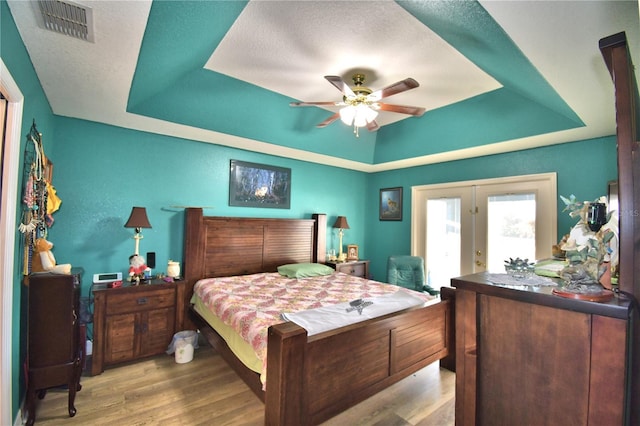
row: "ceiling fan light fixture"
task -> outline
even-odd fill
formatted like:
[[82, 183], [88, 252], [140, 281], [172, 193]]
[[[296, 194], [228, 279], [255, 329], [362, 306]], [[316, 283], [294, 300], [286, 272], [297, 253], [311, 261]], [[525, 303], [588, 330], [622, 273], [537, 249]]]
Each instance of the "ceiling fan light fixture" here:
[[357, 109], [356, 117], [355, 121], [358, 122], [359, 119], [363, 119], [362, 124], [363, 125], [355, 124], [362, 128], [376, 119], [378, 115], [378, 111], [374, 110], [370, 106], [361, 104], [356, 107]]
[[363, 103], [356, 105], [349, 105], [343, 108], [339, 111], [342, 122], [349, 126], [364, 127], [369, 123], [376, 119], [379, 113]]
[[376, 131], [380, 128], [376, 120], [379, 110], [411, 115], [419, 117], [425, 112], [425, 108], [383, 103], [379, 101], [387, 97], [418, 87], [418, 82], [411, 78], [404, 79], [374, 92], [363, 85], [365, 77], [362, 73], [353, 74], [354, 88], [349, 87], [340, 76], [326, 75], [325, 79], [343, 93], [343, 102], [332, 102], [328, 101], [316, 102], [291, 102], [289, 106], [344, 106], [340, 110], [320, 123], [315, 127], [322, 128], [339, 119], [348, 126], [353, 126], [354, 133], [358, 138], [360, 127], [366, 127], [371, 133]]
[[343, 108], [339, 111], [341, 121], [345, 124], [349, 126], [353, 124], [355, 116], [356, 116], [356, 109], [354, 106], [350, 105]]

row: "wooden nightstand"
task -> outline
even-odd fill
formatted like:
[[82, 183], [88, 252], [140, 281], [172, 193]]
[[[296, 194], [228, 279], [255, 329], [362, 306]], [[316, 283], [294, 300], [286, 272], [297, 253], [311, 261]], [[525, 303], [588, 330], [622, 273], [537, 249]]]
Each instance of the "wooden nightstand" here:
[[91, 375], [101, 374], [105, 366], [133, 360], [165, 352], [173, 336], [180, 324], [178, 312], [180, 306], [178, 302], [181, 287], [180, 283], [167, 283], [161, 280], [152, 280], [151, 283], [133, 286], [128, 283], [119, 288], [93, 288], [94, 302], [94, 338]]
[[325, 263], [335, 269], [336, 271], [359, 277], [365, 278], [369, 278], [369, 260], [357, 260], [359, 261], [336, 262], [331, 261]]

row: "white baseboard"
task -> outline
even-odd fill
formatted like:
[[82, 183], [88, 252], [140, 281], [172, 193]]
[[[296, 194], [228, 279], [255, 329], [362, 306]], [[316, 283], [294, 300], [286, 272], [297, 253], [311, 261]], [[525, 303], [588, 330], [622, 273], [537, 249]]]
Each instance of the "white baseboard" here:
[[22, 426], [26, 424], [27, 418], [22, 417], [24, 412], [25, 412], [24, 407], [24, 402], [23, 402], [20, 407], [17, 414], [15, 421], [14, 420], [13, 426]]

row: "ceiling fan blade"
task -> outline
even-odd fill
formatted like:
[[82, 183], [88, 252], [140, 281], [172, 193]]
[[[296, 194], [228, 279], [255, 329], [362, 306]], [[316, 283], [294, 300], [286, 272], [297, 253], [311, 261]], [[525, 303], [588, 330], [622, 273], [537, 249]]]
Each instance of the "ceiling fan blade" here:
[[351, 96], [355, 97], [355, 93], [353, 91], [344, 81], [340, 76], [325, 76], [326, 81], [327, 80], [339, 90], [346, 96]]
[[336, 113], [334, 114], [322, 122], [316, 125], [316, 127], [321, 128], [323, 128], [327, 126], [340, 118], [340, 117], [339, 113]]
[[376, 91], [369, 95], [369, 98], [374, 98], [379, 100], [414, 88], [419, 87], [419, 83], [412, 78], [407, 78], [407, 79], [397, 82], [386, 87], [382, 89]]
[[370, 132], [374, 132], [378, 130], [379, 128], [379, 126], [375, 120], [371, 121], [372, 122], [367, 123], [367, 128]]
[[379, 110], [399, 113], [406, 114], [414, 116], [421, 116], [425, 113], [425, 108], [420, 107], [399, 105], [390, 104], [382, 103], [378, 103]]
[[336, 106], [337, 103], [332, 101], [327, 101], [325, 102], [292, 102], [291, 101], [290, 106], [294, 107], [301, 106]]

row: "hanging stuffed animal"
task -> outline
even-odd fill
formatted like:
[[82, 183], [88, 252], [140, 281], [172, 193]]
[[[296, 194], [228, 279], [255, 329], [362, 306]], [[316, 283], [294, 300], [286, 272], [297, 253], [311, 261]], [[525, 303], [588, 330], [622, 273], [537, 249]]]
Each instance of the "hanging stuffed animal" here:
[[51, 227], [54, 221], [53, 217], [53, 213], [57, 211], [60, 206], [62, 201], [58, 196], [55, 188], [49, 181], [45, 180], [46, 185], [47, 199], [47, 206], [45, 218], [45, 222], [47, 227]]
[[69, 274], [71, 271], [71, 264], [63, 264], [57, 265], [55, 258], [51, 250], [54, 244], [43, 238], [37, 238], [34, 244], [34, 253], [32, 259], [31, 272], [48, 272], [60, 274]]

